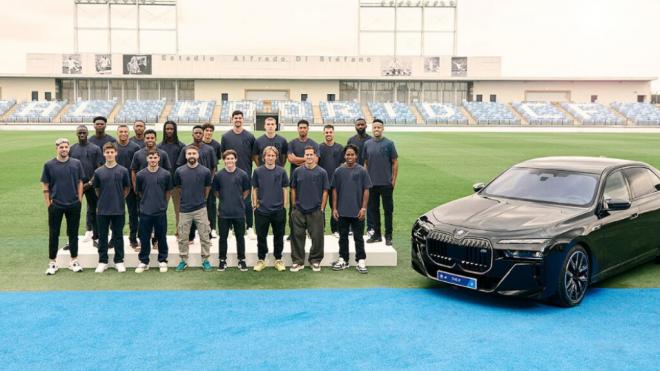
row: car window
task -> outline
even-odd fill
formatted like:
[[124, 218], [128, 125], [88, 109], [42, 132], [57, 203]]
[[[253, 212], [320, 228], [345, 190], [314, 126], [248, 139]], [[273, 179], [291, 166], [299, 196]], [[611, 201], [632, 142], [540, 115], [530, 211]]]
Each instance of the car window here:
[[609, 175], [606, 182], [605, 187], [603, 199], [606, 200], [611, 199], [615, 199], [627, 201], [631, 201], [630, 200], [628, 189], [623, 175], [621, 171], [618, 171]]
[[636, 167], [634, 168], [624, 169], [624, 173], [628, 179], [631, 189], [634, 198], [638, 198], [657, 191], [655, 187], [660, 182], [657, 176], [648, 169], [640, 167]]

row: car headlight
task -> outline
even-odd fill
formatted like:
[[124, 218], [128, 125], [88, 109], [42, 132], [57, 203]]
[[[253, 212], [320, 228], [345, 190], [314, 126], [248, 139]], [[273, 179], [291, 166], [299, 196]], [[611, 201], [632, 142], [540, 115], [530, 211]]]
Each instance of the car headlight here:
[[507, 239], [498, 241], [498, 245], [502, 248], [504, 254], [507, 258], [528, 259], [542, 259], [544, 255], [544, 250], [546, 245], [551, 239]]

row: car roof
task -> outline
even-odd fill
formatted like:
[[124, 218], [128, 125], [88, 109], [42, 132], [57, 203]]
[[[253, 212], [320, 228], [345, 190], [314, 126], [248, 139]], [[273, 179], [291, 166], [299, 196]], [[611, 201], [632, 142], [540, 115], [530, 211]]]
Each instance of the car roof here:
[[603, 157], [571, 156], [558, 156], [556, 157], [545, 157], [527, 160], [514, 166], [517, 167], [522, 167], [546, 169], [561, 170], [589, 173], [600, 174], [609, 169], [632, 165], [650, 167], [646, 164], [641, 162], [619, 159]]

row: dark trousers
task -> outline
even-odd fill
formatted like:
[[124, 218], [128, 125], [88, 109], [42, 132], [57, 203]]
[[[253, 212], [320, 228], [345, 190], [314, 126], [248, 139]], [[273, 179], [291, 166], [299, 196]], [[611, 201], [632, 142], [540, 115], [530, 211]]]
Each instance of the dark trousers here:
[[216, 199], [215, 195], [213, 191], [211, 191], [208, 196], [206, 205], [208, 218], [212, 229], [214, 229], [218, 221], [218, 210], [216, 204]]
[[[328, 192], [328, 198], [329, 206], [325, 208], [327, 209], [326, 210], [330, 211], [330, 222], [331, 232], [333, 233], [338, 232], [338, 223], [332, 216], [332, 211], [333, 193], [333, 189], [331, 188]], [[325, 217], [324, 220], [325, 222]]]
[[126, 198], [126, 203], [128, 211], [129, 221], [129, 242], [133, 243], [137, 242], [137, 237], [139, 224], [138, 220], [139, 210], [139, 198], [137, 194], [131, 189], [129, 193]]
[[238, 260], [245, 260], [245, 218], [224, 218], [220, 217], [218, 221], [219, 237], [219, 260], [226, 260], [228, 247], [227, 240], [230, 227], [233, 227], [235, 234]]
[[162, 213], [157, 215], [150, 215], [140, 214], [139, 221], [139, 232], [141, 247], [138, 258], [139, 257], [140, 262], [148, 265], [150, 260], [151, 244], [151, 232], [155, 230], [155, 237], [157, 241], [158, 251], [158, 262], [167, 262], [168, 255], [167, 234], [167, 213]]
[[385, 238], [392, 238], [393, 202], [393, 186], [375, 186], [370, 189], [367, 211], [367, 225], [369, 229], [374, 231], [374, 237], [378, 238], [382, 238], [380, 215], [380, 200], [382, 199], [384, 213], [385, 227]]
[[268, 252], [267, 238], [269, 227], [272, 227], [273, 233], [274, 254], [275, 260], [281, 260], [284, 243], [283, 239], [286, 222], [286, 212], [284, 208], [280, 210], [269, 214], [256, 211], [254, 213], [256, 234], [257, 235], [258, 255], [258, 260], [264, 260]]
[[86, 231], [93, 231], [93, 239], [98, 239], [99, 237], [97, 225], [97, 217], [96, 213], [98, 198], [93, 187], [91, 187], [84, 192], [85, 198], [87, 202], [86, 221]]
[[309, 213], [303, 213], [295, 208], [291, 214], [293, 229], [291, 240], [291, 257], [294, 264], [304, 265], [305, 255], [305, 250], [306, 232], [309, 232], [312, 243], [309, 255], [309, 261], [311, 264], [320, 263], [324, 255], [324, 235], [323, 231], [324, 217], [324, 213], [319, 209]]
[[349, 230], [353, 229], [353, 238], [355, 243], [356, 261], [362, 259], [366, 259], [366, 255], [364, 245], [364, 236], [363, 238], [365, 224], [364, 220], [359, 220], [358, 218], [340, 217], [338, 222], [339, 234], [339, 254], [347, 263], [349, 260]]
[[69, 250], [72, 258], [76, 258], [78, 254], [78, 231], [80, 222], [81, 206], [81, 202], [76, 202], [75, 204], [68, 206], [59, 206], [53, 203], [48, 208], [49, 242], [49, 259], [55, 260], [57, 256], [62, 219], [66, 216], [67, 230], [66, 228], [69, 244]]
[[99, 263], [108, 263], [108, 230], [111, 229], [112, 233], [112, 241], [115, 252], [114, 257], [114, 263], [123, 263], [124, 257], [124, 248], [123, 229], [125, 222], [125, 214], [120, 215], [97, 215], [97, 219], [99, 236], [98, 248], [99, 258]]

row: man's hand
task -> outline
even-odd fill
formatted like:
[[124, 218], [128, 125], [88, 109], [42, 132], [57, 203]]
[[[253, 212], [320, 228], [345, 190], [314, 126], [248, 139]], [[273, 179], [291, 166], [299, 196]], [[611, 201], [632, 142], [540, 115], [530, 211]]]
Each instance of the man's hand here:
[[339, 220], [339, 216], [338, 211], [337, 209], [333, 209], [332, 211], [332, 215], [334, 219], [338, 221]]
[[358, 219], [360, 220], [364, 220], [366, 215], [366, 210], [365, 208], [361, 208], [358, 214]]

